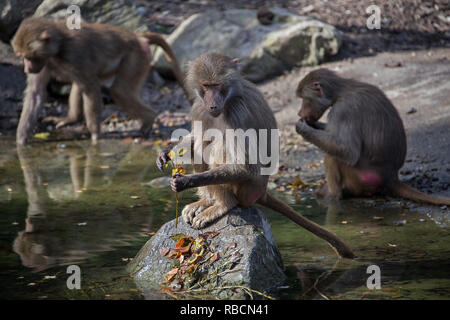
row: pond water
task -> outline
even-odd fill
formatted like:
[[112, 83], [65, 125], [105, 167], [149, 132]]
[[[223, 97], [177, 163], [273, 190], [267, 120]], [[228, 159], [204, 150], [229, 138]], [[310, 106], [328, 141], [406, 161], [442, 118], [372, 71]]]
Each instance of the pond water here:
[[[158, 151], [151, 146], [118, 140], [103, 140], [93, 147], [89, 141], [53, 142], [38, 143], [17, 150], [13, 139], [1, 138], [0, 146], [0, 298], [8, 299], [144, 299], [132, 280], [125, 272], [125, 266], [147, 240], [166, 222], [175, 217], [175, 194], [168, 188], [152, 188], [147, 183], [153, 179], [170, 173], [160, 173], [154, 164]], [[278, 214], [265, 210], [285, 265], [288, 279], [280, 294], [280, 299], [450, 299], [450, 239], [447, 225], [449, 221], [449, 209], [413, 206], [407, 208], [401, 201], [348, 200], [326, 207], [310, 197], [301, 199], [291, 194], [273, 192], [276, 196], [287, 202], [298, 212], [338, 234], [355, 250], [358, 260], [340, 260], [326, 243], [305, 231]], [[67, 285], [67, 267], [74, 264], [81, 268], [81, 290], [68, 290]], [[381, 274], [381, 290], [369, 290], [366, 284], [369, 275], [366, 268], [371, 265], [379, 266]], [[180, 207], [196, 198], [192, 191], [181, 193]]]

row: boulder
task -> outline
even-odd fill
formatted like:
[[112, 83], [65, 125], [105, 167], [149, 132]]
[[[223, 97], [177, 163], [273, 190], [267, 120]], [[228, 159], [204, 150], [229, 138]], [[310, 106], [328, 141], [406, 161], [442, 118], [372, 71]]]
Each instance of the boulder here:
[[37, 9], [34, 16], [38, 17], [47, 16], [51, 16], [60, 19], [66, 18], [67, 8], [71, 5], [76, 5], [80, 8], [82, 20], [92, 23], [102, 23], [120, 26], [132, 31], [148, 31], [148, 28], [142, 16], [135, 7], [133, 1], [129, 0], [119, 0], [115, 1], [103, 0], [44, 0], [40, 6]]
[[36, 8], [38, 7], [42, 0], [0, 0], [0, 39], [5, 42], [7, 42], [10, 40], [23, 19], [28, 16], [31, 16]]
[[[269, 10], [273, 13], [270, 24], [261, 24], [258, 19], [256, 10], [237, 9], [222, 11], [210, 11], [193, 15], [182, 23], [166, 40], [172, 47], [181, 65], [186, 68], [188, 62], [205, 52], [214, 51], [226, 54], [232, 57], [241, 59], [241, 72], [251, 81], [257, 82], [282, 73], [294, 67], [319, 64], [328, 57], [337, 54], [341, 44], [342, 34], [335, 27], [310, 17], [299, 15], [280, 8], [273, 8]], [[159, 48], [155, 54], [155, 67], [161, 74], [170, 75], [170, 66]]]
[[[219, 289], [223, 287], [242, 286], [261, 292], [276, 293], [276, 288], [285, 281], [284, 269], [280, 254], [272, 235], [269, 224], [261, 211], [253, 207], [236, 207], [223, 217], [211, 225], [201, 230], [196, 230], [179, 218], [177, 228], [175, 228], [175, 220], [166, 223], [160, 229], [141, 249], [127, 268], [134, 279], [138, 287], [146, 297], [152, 299], [161, 297], [158, 293], [169, 271], [174, 269], [174, 260], [167, 257], [168, 248], [175, 248], [176, 243], [171, 237], [176, 234], [182, 234], [196, 239], [200, 234], [218, 233], [215, 237], [207, 241], [213, 253], [218, 252], [218, 259], [210, 264], [204, 264], [207, 268], [199, 268], [201, 274], [200, 279], [214, 278], [214, 284], [209, 287], [206, 297], [203, 292], [203, 298], [214, 297], [227, 299], [232, 298], [244, 298], [249, 296], [249, 291], [241, 290]], [[219, 269], [223, 274], [215, 279], [212, 275], [217, 274]], [[184, 283], [178, 290], [186, 290], [188, 286]], [[253, 292], [253, 298], [262, 298], [258, 294]], [[195, 287], [195, 283], [188, 284]], [[173, 289], [176, 295], [177, 290]]]

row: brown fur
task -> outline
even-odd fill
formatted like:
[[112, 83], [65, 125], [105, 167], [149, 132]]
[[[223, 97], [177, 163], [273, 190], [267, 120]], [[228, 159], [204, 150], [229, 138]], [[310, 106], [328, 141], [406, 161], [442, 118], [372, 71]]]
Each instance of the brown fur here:
[[93, 140], [97, 139], [100, 133], [99, 117], [101, 110], [101, 86], [109, 87], [113, 100], [131, 116], [142, 120], [142, 130], [145, 135], [149, 134], [156, 114], [152, 109], [146, 107], [140, 100], [140, 92], [149, 70], [152, 57], [149, 45], [156, 44], [162, 47], [173, 67], [177, 79], [183, 87], [183, 78], [176, 59], [168, 45], [160, 35], [152, 33], [136, 34], [119, 27], [108, 25], [83, 23], [80, 30], [69, 30], [63, 21], [54, 22], [41, 18], [28, 18], [23, 21], [12, 41], [12, 45], [16, 54], [24, 58], [25, 72], [29, 74], [24, 100], [24, 105], [17, 132], [17, 142], [22, 145], [28, 140], [45, 98], [45, 88], [50, 78], [73, 83], [69, 99], [69, 110], [66, 118], [49, 118], [45, 120], [57, 122], [57, 127], [79, 121], [84, 113], [88, 129]]
[[[222, 159], [219, 152], [213, 152], [209, 155], [215, 160], [211, 165], [205, 163], [194, 165], [194, 175], [175, 175], [171, 181], [172, 189], [177, 192], [190, 188], [197, 187], [200, 200], [186, 206], [182, 212], [183, 219], [195, 228], [201, 228], [222, 216], [237, 205], [248, 206], [256, 202], [283, 214], [295, 222], [328, 242], [344, 257], [354, 257], [353, 251], [335, 235], [297, 214], [293, 209], [266, 193], [266, 189], [269, 176], [261, 174], [261, 163], [253, 164], [221, 164]], [[269, 130], [278, 128], [272, 112], [259, 90], [251, 83], [242, 78], [236, 68], [235, 62], [225, 55], [214, 53], [208, 53], [202, 55], [190, 64], [187, 80], [188, 88], [196, 94], [196, 99], [191, 112], [192, 121], [201, 121], [203, 130], [212, 128], [221, 130], [223, 134], [226, 129], [265, 129]], [[166, 151], [159, 156], [157, 164], [160, 170], [168, 160]], [[194, 150], [203, 142], [203, 150], [209, 143], [199, 141]], [[224, 142], [222, 158], [228, 151]], [[249, 150], [245, 150], [247, 158]], [[202, 139], [198, 136], [193, 139]]]
[[[319, 194], [331, 198], [341, 198], [344, 191], [354, 196], [369, 195], [386, 190], [398, 196], [421, 202], [428, 202], [434, 204], [450, 204], [450, 199], [430, 196], [405, 185], [398, 180], [398, 172], [404, 162], [407, 148], [405, 132], [402, 121], [397, 111], [390, 101], [380, 89], [372, 85], [340, 77], [332, 71], [325, 69], [319, 69], [310, 73], [301, 80], [297, 89], [297, 95], [304, 100], [299, 114], [301, 118], [296, 127], [299, 134], [326, 152], [325, 165], [327, 184], [320, 190]], [[328, 108], [331, 108], [326, 126], [317, 122]]]

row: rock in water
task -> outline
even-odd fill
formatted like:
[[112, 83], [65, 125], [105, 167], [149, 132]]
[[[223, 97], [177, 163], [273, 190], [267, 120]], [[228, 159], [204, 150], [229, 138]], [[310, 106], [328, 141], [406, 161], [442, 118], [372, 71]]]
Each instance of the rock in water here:
[[[160, 229], [141, 249], [127, 268], [137, 284], [138, 288], [143, 291], [145, 296], [150, 299], [161, 298], [161, 295], [157, 293], [169, 271], [175, 269], [174, 261], [179, 261], [167, 257], [168, 248], [175, 248], [176, 243], [171, 237], [176, 234], [182, 234], [196, 239], [200, 234], [215, 232], [220, 233], [207, 242], [214, 252], [219, 252], [217, 261], [210, 263], [207, 268], [199, 268], [201, 275], [199, 279], [213, 278], [214, 274], [224, 273], [215, 279], [207, 294], [212, 298], [217, 297], [226, 299], [233, 298], [245, 298], [250, 296], [241, 290], [219, 289], [225, 286], [244, 286], [260, 292], [265, 292], [269, 294], [276, 294], [276, 288], [285, 281], [284, 269], [280, 254], [272, 235], [268, 221], [259, 209], [252, 207], [237, 207], [212, 225], [200, 230], [195, 230], [180, 217], [177, 222], [179, 227], [175, 228], [175, 220], [166, 223]], [[183, 290], [196, 285], [192, 282], [188, 284], [183, 283], [174, 290]], [[258, 294], [252, 293], [253, 298], [262, 298]]]

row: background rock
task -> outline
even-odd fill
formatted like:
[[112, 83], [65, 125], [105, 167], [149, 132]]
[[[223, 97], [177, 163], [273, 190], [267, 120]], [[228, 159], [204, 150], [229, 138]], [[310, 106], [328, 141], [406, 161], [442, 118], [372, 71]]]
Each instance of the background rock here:
[[[263, 25], [257, 20], [257, 10], [235, 9], [221, 12], [217, 11], [210, 11], [194, 15], [186, 20], [167, 38], [182, 66], [186, 67], [187, 63], [203, 53], [209, 51], [217, 51], [241, 60], [242, 71], [249, 80], [257, 82], [282, 73], [294, 67], [309, 65], [315, 65], [323, 61], [329, 56], [337, 54], [341, 43], [341, 33], [332, 26], [312, 18], [295, 14], [280, 8], [271, 8], [274, 15], [271, 25]], [[159, 48], [155, 55], [155, 67], [162, 74], [170, 73], [170, 66]]]
[[133, 31], [148, 31], [148, 29], [145, 22], [134, 6], [134, 2], [130, 0], [119, 0], [115, 1], [101, 0], [44, 0], [40, 6], [37, 9], [34, 15], [38, 17], [50, 15], [57, 18], [65, 18], [67, 7], [73, 4], [80, 7], [82, 20], [93, 23], [102, 23], [120, 26]]
[[12, 37], [18, 27], [20, 23], [24, 18], [33, 14], [34, 10], [38, 7], [42, 0], [0, 0], [0, 39], [5, 42], [8, 42]]
[[[157, 290], [161, 289], [161, 283], [167, 274], [173, 267], [173, 260], [160, 255], [160, 250], [166, 248], [175, 248], [175, 241], [169, 238], [175, 234], [182, 233], [187, 236], [191, 236], [195, 239], [198, 235], [207, 232], [219, 232], [221, 233], [210, 241], [217, 245], [212, 247], [221, 253], [234, 241], [237, 245], [234, 250], [238, 250], [242, 255], [240, 261], [235, 268], [236, 272], [228, 273], [219, 278], [219, 286], [226, 281], [228, 285], [237, 283], [262, 292], [266, 290], [270, 292], [283, 282], [285, 278], [281, 257], [272, 235], [269, 224], [261, 211], [253, 207], [245, 208], [237, 207], [215, 223], [208, 227], [201, 230], [194, 230], [179, 217], [178, 225], [175, 229], [175, 220], [165, 223], [160, 229], [142, 248], [127, 268], [132, 275], [139, 288], [143, 291], [147, 298], [155, 298]], [[216, 293], [221, 298], [228, 298], [235, 294], [228, 290]], [[213, 263], [222, 263], [222, 258]], [[243, 298], [243, 295], [237, 297]]]

